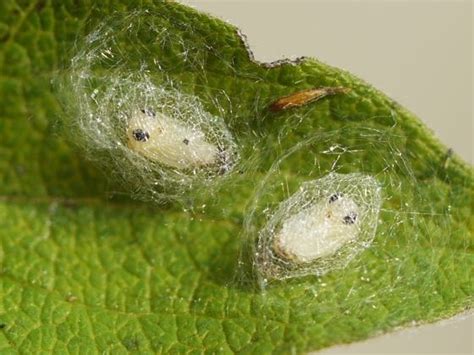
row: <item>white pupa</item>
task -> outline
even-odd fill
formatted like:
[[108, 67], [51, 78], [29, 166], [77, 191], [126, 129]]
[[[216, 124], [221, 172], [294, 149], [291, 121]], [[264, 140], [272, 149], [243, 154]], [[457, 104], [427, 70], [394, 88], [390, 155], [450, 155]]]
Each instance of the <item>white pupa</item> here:
[[197, 127], [190, 126], [185, 123], [148, 109], [141, 109], [133, 112], [128, 122], [127, 132], [128, 144], [129, 148], [149, 159], [172, 168], [183, 169], [193, 169], [208, 166], [226, 164], [226, 154], [217, 146], [208, 142], [204, 133]]
[[278, 204], [275, 209], [266, 209], [269, 216], [264, 226], [259, 232], [256, 257], [256, 262], [259, 270], [265, 277], [280, 279], [314, 274], [321, 275], [332, 269], [343, 267], [359, 253], [370, 245], [375, 235], [381, 203], [381, 186], [373, 176], [356, 173], [345, 174], [331, 173], [323, 177], [302, 183], [296, 192]]
[[347, 242], [356, 238], [359, 231], [359, 222], [358, 220], [359, 208], [355, 202], [350, 198], [341, 193], [335, 193], [327, 199], [320, 201], [305, 209], [296, 213], [283, 222], [281, 228], [274, 237], [274, 248], [275, 252], [286, 259], [299, 263], [307, 263], [326, 256], [333, 254], [342, 246]]

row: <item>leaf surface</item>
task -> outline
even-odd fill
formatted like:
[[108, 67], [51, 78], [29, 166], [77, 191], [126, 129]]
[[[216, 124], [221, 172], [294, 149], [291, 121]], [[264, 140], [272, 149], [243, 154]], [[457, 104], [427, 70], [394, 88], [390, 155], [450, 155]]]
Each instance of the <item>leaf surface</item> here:
[[[354, 341], [416, 322], [431, 322], [470, 309], [473, 303], [472, 168], [448, 152], [416, 117], [367, 84], [348, 73], [311, 59], [266, 66], [253, 61], [234, 27], [181, 5], [148, 1], [111, 0], [100, 6], [91, 6], [89, 1], [1, 1], [0, 5], [0, 353], [69, 352], [73, 353], [180, 352], [301, 352]], [[100, 168], [87, 162], [58, 129], [62, 110], [50, 83], [73, 54], [77, 40], [113, 13], [134, 10], [139, 5], [145, 7], [170, 36], [194, 47], [192, 62], [182, 56], [186, 48], [171, 42], [160, 55], [165, 74], [199, 97], [211, 112], [223, 115], [237, 137], [245, 159], [252, 157], [255, 167], [244, 174], [233, 186], [217, 193], [204, 209], [188, 213], [178, 206], [159, 206], [137, 202], [125, 197], [108, 197], [120, 187], [106, 179]], [[286, 150], [319, 133], [325, 146], [359, 147], [359, 155], [340, 154], [339, 171], [375, 174], [394, 163], [387, 178], [395, 178], [403, 188], [385, 192], [392, 199], [386, 200], [375, 242], [345, 268], [321, 276], [277, 282], [263, 291], [235, 279], [243, 277], [236, 267], [242, 244], [241, 233], [247, 205], [252, 201], [254, 187], [265, 175], [273, 162]], [[318, 159], [319, 172], [332, 171], [335, 156], [320, 154], [321, 147], [311, 145], [311, 149], [301, 149], [285, 161], [279, 173], [286, 174], [289, 186], [297, 186], [312, 170], [314, 158]], [[351, 93], [329, 98], [292, 110], [270, 114], [267, 106], [278, 98], [310, 87], [350, 87]], [[366, 131], [389, 139], [361, 145]], [[407, 211], [417, 212], [415, 219], [405, 215]]]

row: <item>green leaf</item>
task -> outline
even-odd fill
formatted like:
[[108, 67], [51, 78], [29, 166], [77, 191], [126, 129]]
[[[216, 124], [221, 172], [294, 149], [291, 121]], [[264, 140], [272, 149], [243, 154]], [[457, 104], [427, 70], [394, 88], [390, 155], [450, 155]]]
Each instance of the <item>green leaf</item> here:
[[[72, 352], [76, 353], [175, 352], [300, 352], [363, 339], [414, 322], [430, 322], [456, 314], [473, 306], [472, 168], [449, 153], [417, 118], [378, 91], [348, 73], [310, 59], [268, 67], [252, 61], [234, 27], [180, 5], [151, 1], [111, 0], [95, 8], [86, 1], [30, 1], [5, 0], [0, 5], [0, 353]], [[254, 169], [244, 173], [230, 188], [217, 193], [202, 212], [185, 213], [179, 206], [158, 206], [107, 195], [120, 188], [105, 177], [100, 168], [85, 161], [57, 127], [63, 113], [50, 83], [74, 53], [76, 42], [110, 14], [136, 9], [138, 4], [148, 9], [151, 17], [171, 35], [196, 48], [194, 59], [200, 62], [199, 70], [181, 57], [183, 49], [173, 43], [160, 54], [165, 74], [199, 97], [211, 112], [224, 115], [242, 147], [243, 159], [253, 158]], [[255, 182], [262, 181], [272, 163], [284, 152], [316, 135], [325, 144], [305, 146], [284, 161], [278, 173], [293, 187], [312, 174], [312, 163], [317, 157], [321, 172], [330, 171], [335, 156], [319, 154], [332, 143], [359, 148], [360, 156], [341, 155], [340, 171], [374, 174], [394, 164], [386, 178], [395, 179], [403, 188], [384, 192], [392, 199], [385, 201], [375, 242], [346, 267], [325, 275], [272, 283], [265, 291], [238, 280], [252, 277], [236, 267], [242, 247], [241, 233], [247, 205], [252, 202]], [[268, 106], [273, 100], [302, 89], [326, 86], [351, 87], [351, 94], [327, 98], [291, 111], [269, 113]], [[362, 139], [368, 131], [386, 139], [375, 144], [377, 138]]]

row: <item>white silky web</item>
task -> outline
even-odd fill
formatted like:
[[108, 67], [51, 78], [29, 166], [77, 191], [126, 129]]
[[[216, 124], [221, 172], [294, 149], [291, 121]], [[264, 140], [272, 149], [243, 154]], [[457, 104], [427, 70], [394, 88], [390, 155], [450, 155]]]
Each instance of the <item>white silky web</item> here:
[[145, 11], [138, 11], [122, 18], [114, 18], [92, 31], [81, 44], [60, 81], [59, 88], [67, 116], [64, 120], [71, 139], [85, 151], [87, 157], [97, 162], [108, 174], [119, 178], [131, 194], [142, 199], [163, 202], [169, 200], [183, 201], [197, 192], [210, 192], [232, 173], [239, 159], [238, 147], [223, 118], [208, 111], [198, 97], [182, 89], [178, 82], [169, 80], [165, 71], [161, 70], [160, 61], [166, 30], [153, 22], [153, 17]]
[[[443, 205], [436, 206], [429, 199], [406, 156], [403, 136], [395, 123], [392, 129], [378, 129], [370, 127], [348, 127], [316, 133], [284, 151], [273, 163], [256, 187], [245, 216], [242, 235], [243, 245], [239, 265], [238, 282], [247, 282], [255, 277], [259, 286], [264, 288], [270, 281], [313, 276], [320, 279], [331, 273], [349, 269], [369, 275], [370, 271], [363, 261], [376, 259], [392, 267], [403, 262], [403, 254], [385, 255], [385, 250], [399, 243], [406, 250], [418, 248], [419, 238], [427, 238], [419, 232], [428, 230], [431, 223], [449, 223], [450, 216], [443, 209]], [[356, 222], [348, 225], [340, 222], [346, 217], [349, 221], [354, 213]], [[329, 202], [337, 197], [340, 204], [336, 206]]]

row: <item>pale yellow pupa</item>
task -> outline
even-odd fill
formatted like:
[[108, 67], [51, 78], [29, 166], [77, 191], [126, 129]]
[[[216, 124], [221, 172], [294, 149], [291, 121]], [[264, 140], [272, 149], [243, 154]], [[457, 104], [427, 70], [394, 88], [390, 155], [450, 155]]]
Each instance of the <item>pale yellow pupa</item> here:
[[284, 221], [280, 230], [274, 237], [274, 248], [276, 252], [282, 256], [295, 262], [310, 262], [314, 260], [334, 254], [337, 250], [347, 242], [356, 238], [360, 228], [358, 219], [359, 209], [358, 205], [349, 197], [341, 193], [336, 193], [325, 200], [319, 201], [310, 207], [298, 212]]
[[359, 173], [340, 174], [332, 172], [320, 178], [303, 182], [295, 192], [272, 208], [266, 207], [267, 219], [259, 230], [255, 260], [260, 274], [267, 278], [282, 279], [307, 275], [322, 275], [330, 270], [343, 267], [358, 254], [370, 246], [375, 236], [382, 200], [381, 186], [375, 177]]
[[227, 157], [225, 153], [221, 148], [207, 140], [205, 134], [199, 127], [190, 125], [150, 109], [137, 110], [132, 113], [128, 122], [127, 133], [128, 147], [137, 153], [153, 161], [173, 168], [182, 169], [193, 169], [208, 166], [218, 166], [225, 165]]

